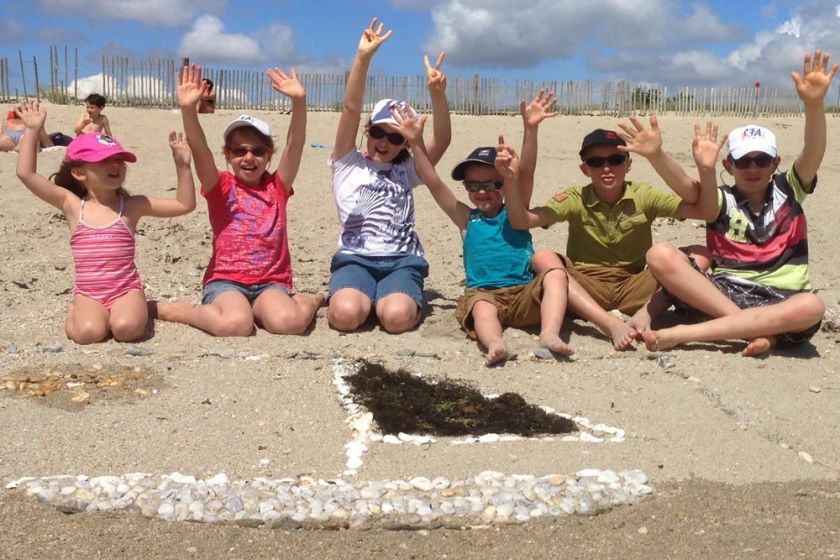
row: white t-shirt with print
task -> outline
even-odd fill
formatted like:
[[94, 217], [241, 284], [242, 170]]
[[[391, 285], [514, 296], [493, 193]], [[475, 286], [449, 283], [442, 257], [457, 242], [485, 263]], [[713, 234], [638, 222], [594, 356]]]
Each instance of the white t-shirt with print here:
[[398, 254], [412, 254], [423, 257], [423, 249], [415, 229], [415, 210], [412, 190], [422, 183], [415, 169], [414, 160], [410, 158], [400, 164], [378, 163], [367, 158], [355, 148], [337, 162], [328, 161], [333, 170], [333, 191], [340, 224], [338, 251], [369, 256], [388, 256]]

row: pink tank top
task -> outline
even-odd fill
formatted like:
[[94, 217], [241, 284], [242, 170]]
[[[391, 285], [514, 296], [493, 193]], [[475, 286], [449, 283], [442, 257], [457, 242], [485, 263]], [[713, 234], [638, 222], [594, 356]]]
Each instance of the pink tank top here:
[[142, 282], [135, 264], [135, 237], [123, 220], [124, 197], [120, 197], [120, 204], [118, 216], [112, 223], [99, 227], [92, 227], [84, 222], [84, 210], [85, 200], [81, 202], [79, 221], [71, 237], [70, 243], [75, 265], [75, 282], [73, 291], [74, 295], [82, 295], [98, 301], [108, 308], [120, 297], [130, 291], [143, 289]]

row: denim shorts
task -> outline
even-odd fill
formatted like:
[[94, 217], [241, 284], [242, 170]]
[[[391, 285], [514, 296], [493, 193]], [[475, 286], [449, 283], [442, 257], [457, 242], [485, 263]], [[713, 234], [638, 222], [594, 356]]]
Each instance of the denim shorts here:
[[419, 307], [423, 307], [423, 294], [424, 278], [428, 276], [428, 262], [422, 257], [410, 254], [403, 254], [391, 256], [365, 256], [339, 252], [333, 256], [330, 269], [331, 275], [329, 286], [329, 297], [344, 288], [353, 288], [362, 292], [375, 304], [384, 297], [396, 293], [405, 294], [412, 298]]
[[282, 291], [288, 295], [291, 292], [285, 286], [274, 283], [264, 283], [251, 285], [247, 285], [228, 280], [217, 280], [206, 283], [203, 289], [202, 305], [206, 305], [212, 303], [217, 297], [223, 293], [231, 291], [235, 291], [245, 296], [251, 305], [262, 293], [268, 289], [277, 289]]

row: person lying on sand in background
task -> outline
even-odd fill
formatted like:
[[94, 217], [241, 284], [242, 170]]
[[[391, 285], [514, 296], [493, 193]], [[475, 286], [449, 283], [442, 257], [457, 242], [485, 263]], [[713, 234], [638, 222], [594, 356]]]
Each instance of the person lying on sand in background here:
[[[21, 140], [26, 130], [26, 127], [21, 117], [21, 107], [16, 107], [7, 113], [0, 129], [0, 152], [8, 152], [17, 151]], [[40, 149], [53, 146], [53, 141], [47, 133], [44, 125], [38, 132], [38, 140]]]
[[161, 199], [138, 195], [130, 195], [124, 188], [128, 162], [136, 162], [137, 158], [112, 137], [99, 133], [84, 133], [75, 138], [69, 145], [59, 170], [49, 180], [36, 172], [37, 133], [44, 125], [47, 112], [36, 102], [27, 102], [20, 108], [27, 132], [22, 139], [17, 162], [17, 176], [31, 192], [63, 213], [71, 232], [70, 242], [75, 266], [75, 278], [72, 301], [69, 306], [65, 326], [67, 337], [79, 344], [88, 344], [102, 341], [111, 335], [118, 341], [134, 341], [143, 337], [148, 323], [148, 309], [142, 282], [135, 264], [135, 233], [139, 220], [145, 216], [169, 218], [187, 214], [195, 208], [195, 189], [190, 164], [190, 148], [183, 136], [172, 131], [169, 136], [178, 182], [175, 199]]
[[[688, 342], [739, 339], [751, 340], [742, 354], [750, 356], [763, 354], [776, 344], [793, 345], [809, 340], [819, 329], [826, 306], [811, 289], [808, 259], [807, 225], [802, 202], [816, 187], [816, 175], [826, 150], [826, 125], [824, 99], [838, 66], [834, 65], [828, 70], [829, 55], [816, 51], [805, 55], [802, 74], [791, 72], [798, 96], [803, 102], [805, 113], [804, 149], [787, 172], [776, 172], [780, 163], [775, 135], [766, 128], [752, 124], [737, 128], [717, 142], [714, 133], [702, 138], [696, 133], [694, 154], [701, 180], [701, 190], [711, 193], [714, 205], [707, 214], [707, 246], [713, 260], [711, 271], [706, 273], [694, 268], [690, 258], [665, 242], [648, 251], [647, 262], [654, 276], [677, 301], [677, 305], [703, 322], [641, 333], [649, 350], [662, 350]], [[724, 141], [728, 144], [729, 155], [723, 160], [724, 169], [734, 178], [734, 185], [717, 185], [716, 162]]]
[[202, 303], [198, 306], [185, 302], [155, 302], [158, 319], [188, 324], [216, 336], [250, 336], [256, 325], [274, 334], [305, 334], [324, 300], [323, 296], [293, 293], [293, 278], [288, 244], [286, 207], [299, 169], [306, 134], [306, 93], [293, 68], [289, 76], [277, 68], [266, 71], [274, 89], [291, 99], [294, 109], [287, 134], [287, 141], [274, 173], [267, 170], [276, 151], [269, 124], [251, 115], [242, 115], [229, 123], [223, 132], [225, 164], [233, 171], [222, 171], [217, 167], [198, 117], [198, 103], [207, 93], [207, 84], [201, 80], [201, 67], [191, 65], [179, 73], [177, 93], [186, 134], [193, 151], [196, 171], [201, 183], [201, 193], [207, 201], [209, 218], [213, 232], [213, 252], [205, 273]]
[[[413, 151], [419, 176], [428, 187], [436, 202], [458, 228], [462, 238], [466, 289], [458, 304], [455, 317], [470, 337], [478, 340], [486, 350], [485, 365], [490, 366], [504, 361], [508, 356], [508, 348], [502, 334], [505, 326], [521, 327], [540, 326], [540, 344], [552, 352], [567, 356], [573, 354], [573, 349], [562, 341], [559, 335], [565, 313], [567, 287], [567, 275], [559, 258], [554, 255], [557, 266], [538, 275], [530, 268], [534, 251], [530, 231], [513, 231], [508, 222], [504, 199], [504, 192], [517, 188], [519, 159], [500, 135], [498, 147], [479, 147], [452, 169], [452, 179], [463, 182], [473, 208], [458, 200], [453, 192], [439, 177], [425, 150], [422, 134], [426, 117], [415, 118], [405, 111], [398, 111], [397, 120]], [[530, 104], [531, 113], [522, 112], [528, 129], [528, 117], [537, 123], [548, 116], [545, 108], [554, 104], [554, 96], [543, 97], [542, 92]]]
[[[609, 337], [616, 349], [627, 349], [639, 334], [638, 317], [634, 316], [626, 323], [605, 311], [616, 309], [628, 315], [636, 314], [657, 290], [657, 282], [645, 267], [645, 254], [652, 244], [652, 223], [657, 217], [701, 218], [703, 214], [699, 198], [699, 183], [691, 179], [661, 148], [661, 138], [656, 119], [652, 116], [649, 130], [634, 118], [637, 134], [628, 137], [630, 144], [616, 131], [597, 129], [584, 136], [579, 154], [582, 162], [578, 168], [591, 182], [583, 187], [572, 187], [557, 194], [542, 205], [528, 210], [523, 194], [509, 190], [506, 195], [510, 224], [518, 230], [549, 226], [560, 221], [569, 222], [566, 256], [562, 258], [570, 278], [568, 307], [575, 315], [592, 322]], [[640, 153], [648, 159], [676, 194], [662, 192], [646, 184], [625, 180], [631, 166], [630, 152]], [[527, 185], [533, 178], [537, 156], [526, 158], [523, 146], [523, 166], [521, 188], [533, 188]], [[534, 271], [538, 273], [556, 266], [552, 258], [544, 259], [542, 251], [533, 260]]]
[[[415, 169], [415, 162], [408, 150], [408, 144], [392, 112], [394, 107], [408, 108], [404, 101], [384, 99], [378, 101], [365, 125], [366, 153], [356, 148], [356, 138], [361, 118], [367, 72], [373, 56], [392, 33], [374, 18], [369, 27], [363, 31], [347, 81], [343, 110], [339, 122], [334, 149], [329, 162], [333, 172], [333, 191], [340, 227], [338, 249], [331, 262], [330, 272], [328, 317], [331, 327], [346, 332], [357, 330], [373, 314], [387, 333], [396, 334], [414, 328], [422, 318], [424, 278], [428, 275], [428, 266], [415, 226], [413, 189], [422, 183]], [[442, 52], [434, 66], [425, 58], [428, 86], [432, 104], [433, 134], [428, 146], [429, 158], [437, 164], [450, 143], [451, 129], [448, 105], [445, 93], [446, 76], [439, 70], [445, 56]]]
[[85, 109], [74, 128], [74, 132], [78, 135], [83, 133], [102, 132], [108, 136], [112, 135], [108, 118], [102, 112], [106, 104], [106, 98], [100, 94], [92, 93], [85, 98]]

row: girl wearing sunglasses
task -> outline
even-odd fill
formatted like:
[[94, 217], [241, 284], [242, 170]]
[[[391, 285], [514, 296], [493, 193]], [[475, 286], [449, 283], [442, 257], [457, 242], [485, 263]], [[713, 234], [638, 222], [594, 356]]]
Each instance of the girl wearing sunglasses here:
[[312, 322], [318, 309], [323, 303], [323, 296], [296, 294], [292, 291], [292, 271], [287, 237], [286, 206], [299, 166], [305, 140], [306, 112], [306, 95], [294, 69], [289, 76], [276, 68], [267, 72], [275, 90], [291, 98], [293, 111], [285, 147], [275, 172], [267, 171], [275, 150], [269, 124], [250, 115], [242, 115], [228, 124], [223, 133], [225, 162], [230, 171], [218, 169], [198, 118], [199, 101], [208, 95], [208, 82], [201, 79], [201, 68], [191, 64], [179, 74], [177, 92], [186, 134], [192, 148], [196, 171], [202, 185], [201, 193], [207, 200], [209, 217], [213, 232], [213, 253], [205, 274], [202, 304], [198, 306], [187, 303], [157, 303], [157, 312], [160, 319], [188, 324], [217, 336], [247, 336], [253, 333], [255, 324], [274, 334], [303, 334]]
[[[417, 173], [399, 122], [392, 116], [395, 109], [417, 115], [404, 100], [382, 99], [376, 103], [365, 127], [366, 139], [365, 152], [356, 148], [355, 141], [361, 118], [367, 72], [374, 53], [393, 34], [374, 18], [362, 34], [347, 82], [344, 106], [339, 122], [334, 149], [329, 163], [333, 171], [333, 192], [338, 213], [340, 231], [337, 251], [331, 262], [328, 319], [333, 328], [344, 332], [357, 330], [373, 312], [386, 332], [399, 333], [414, 328], [421, 319], [423, 281], [428, 273], [428, 266], [415, 227], [413, 189], [422, 183]], [[433, 133], [427, 148], [430, 159], [437, 164], [448, 146], [451, 138], [450, 119], [445, 91], [446, 77], [440, 70], [445, 55], [441, 53], [434, 66], [425, 58], [428, 85], [432, 102]]]

